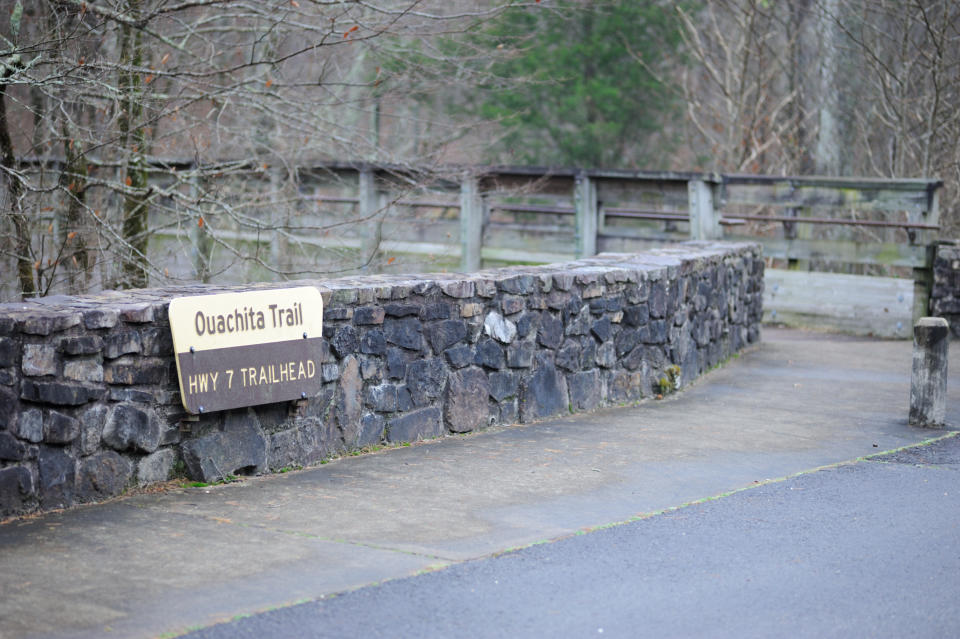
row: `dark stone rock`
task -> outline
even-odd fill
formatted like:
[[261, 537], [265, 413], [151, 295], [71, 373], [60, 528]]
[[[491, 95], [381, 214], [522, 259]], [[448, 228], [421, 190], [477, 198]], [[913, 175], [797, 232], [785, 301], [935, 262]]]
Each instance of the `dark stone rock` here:
[[524, 310], [525, 306], [524, 298], [519, 296], [505, 295], [501, 300], [501, 308], [504, 315], [510, 315]]
[[368, 387], [365, 392], [365, 403], [367, 407], [373, 410], [381, 412], [395, 412], [397, 409], [397, 386], [390, 384], [382, 384]]
[[4, 428], [12, 424], [16, 423], [17, 414], [20, 404], [16, 395], [12, 390], [5, 388], [0, 388], [0, 427]]
[[564, 324], [568, 324], [576, 317], [582, 315], [581, 311], [586, 312], [588, 307], [583, 306], [581, 298], [577, 296], [572, 296], [571, 298], [562, 309], [562, 320]]
[[432, 358], [414, 362], [408, 365], [407, 380], [407, 385], [410, 391], [412, 399], [415, 405], [422, 406], [437, 398], [442, 394], [447, 374], [447, 370], [440, 358]]
[[490, 390], [486, 374], [480, 368], [468, 368], [449, 375], [444, 406], [444, 416], [447, 426], [451, 432], [460, 433], [469, 432], [487, 425], [488, 407], [488, 397]]
[[385, 309], [376, 305], [371, 307], [361, 307], [354, 310], [353, 322], [357, 325], [378, 325], [383, 323], [385, 314]]
[[224, 431], [216, 431], [195, 439], [188, 440], [181, 445], [181, 454], [191, 479], [207, 482], [218, 481], [229, 475], [248, 475], [263, 472], [266, 468], [267, 443], [255, 414], [252, 410], [247, 409], [228, 412], [224, 419]]
[[427, 337], [435, 354], [439, 354], [451, 346], [463, 340], [467, 337], [467, 330], [466, 323], [462, 320], [444, 320], [428, 326], [426, 331]]
[[640, 345], [634, 348], [631, 352], [621, 359], [621, 364], [627, 369], [633, 371], [639, 369], [644, 360], [646, 350], [644, 346]]
[[39, 492], [41, 507], [47, 509], [66, 507], [73, 504], [76, 478], [76, 462], [63, 448], [57, 447], [41, 446], [38, 457], [39, 479]]
[[99, 383], [104, 381], [104, 370], [102, 365], [94, 358], [85, 358], [72, 360], [65, 362], [63, 370], [63, 378], [75, 381]]
[[647, 393], [644, 389], [647, 384], [647, 377], [642, 369], [641, 371], [616, 371], [612, 373], [608, 385], [608, 400], [614, 402], [629, 402], [638, 400], [643, 398]]
[[532, 275], [522, 274], [502, 280], [497, 283], [498, 289], [508, 294], [519, 295], [524, 295], [535, 291], [535, 281]]
[[7, 337], [0, 337], [0, 367], [14, 366], [16, 364], [16, 360], [19, 350], [18, 343], [15, 339]]
[[389, 421], [386, 428], [386, 440], [391, 443], [414, 442], [423, 439], [439, 437], [443, 432], [441, 412], [438, 407], [430, 406], [415, 411]]
[[562, 321], [557, 317], [550, 313], [542, 313], [537, 340], [544, 347], [550, 349], [556, 349], [560, 346], [564, 333], [564, 329]]
[[26, 376], [43, 376], [56, 375], [57, 371], [57, 363], [56, 350], [54, 346], [46, 344], [28, 344], [24, 346], [21, 369]]
[[10, 432], [0, 431], [0, 460], [15, 461], [23, 460], [27, 455], [27, 446], [22, 442], [17, 440]]
[[565, 378], [560, 374], [552, 363], [546, 358], [542, 356], [538, 357], [536, 371], [521, 384], [520, 399], [520, 418], [522, 422], [528, 422], [568, 412], [569, 408], [569, 397]]
[[117, 323], [119, 319], [119, 313], [111, 309], [106, 310], [100, 309], [91, 309], [83, 311], [83, 322], [85, 327], [91, 330], [114, 327]]
[[142, 350], [142, 342], [140, 334], [136, 331], [130, 330], [114, 333], [112, 333], [106, 336], [103, 341], [103, 353], [106, 358], [114, 359], [127, 354], [139, 354]]
[[597, 343], [591, 336], [584, 336], [579, 338], [581, 349], [580, 362], [581, 360], [580, 368], [586, 369], [595, 367], [595, 360], [597, 349]]
[[34, 443], [40, 443], [43, 439], [43, 415], [41, 409], [31, 408], [23, 411], [16, 416], [14, 424], [11, 430], [15, 435], [21, 439]]
[[19, 378], [16, 374], [13, 369], [9, 368], [0, 368], [0, 385], [8, 386], [12, 386], [16, 384]]
[[462, 368], [474, 362], [475, 356], [473, 348], [466, 344], [459, 344], [443, 352], [448, 363], [452, 368], [457, 369]]
[[420, 321], [414, 318], [385, 322], [384, 327], [387, 342], [406, 349], [420, 351], [422, 344], [422, 326]]
[[154, 306], [148, 304], [132, 304], [119, 308], [119, 318], [129, 323], [146, 323], [153, 322], [155, 318]]
[[500, 344], [496, 341], [492, 339], [484, 339], [479, 342], [476, 347], [476, 355], [473, 363], [492, 369], [500, 369], [504, 367], [505, 363], [504, 351]]
[[518, 398], [514, 397], [504, 401], [499, 404], [500, 413], [499, 414], [500, 423], [505, 424], [516, 424], [519, 420], [519, 402]]
[[380, 443], [382, 439], [386, 424], [386, 420], [383, 416], [376, 414], [365, 414], [361, 420], [361, 427], [356, 442], [357, 447], [373, 446]]
[[528, 368], [532, 366], [536, 349], [535, 344], [531, 341], [527, 341], [516, 342], [510, 345], [507, 350], [507, 365], [511, 368]]
[[137, 358], [126, 357], [110, 362], [104, 366], [104, 381], [111, 384], [134, 385], [163, 385], [167, 382], [169, 373], [173, 362], [167, 359], [151, 358]]
[[345, 442], [354, 441], [359, 428], [363, 405], [362, 391], [363, 383], [360, 373], [360, 363], [354, 356], [348, 356], [343, 362], [340, 379], [335, 395], [335, 417], [337, 425]]
[[174, 351], [173, 349], [172, 334], [169, 328], [151, 327], [141, 330], [141, 335], [142, 353], [147, 356], [166, 357], [173, 355]]
[[360, 363], [361, 377], [365, 380], [380, 380], [382, 376], [379, 358], [363, 356], [360, 359]]
[[526, 312], [516, 319], [515, 323], [517, 331], [517, 337], [523, 339], [537, 331], [540, 323], [540, 314], [537, 312]]
[[397, 396], [397, 408], [398, 412], [403, 413], [411, 410], [414, 408], [414, 404], [410, 390], [406, 385], [398, 387]]
[[352, 319], [353, 315], [353, 308], [347, 307], [337, 307], [333, 308], [326, 308], [324, 311], [324, 322], [333, 321], [339, 321]]
[[33, 477], [28, 468], [17, 466], [0, 469], [0, 516], [7, 516], [21, 513], [28, 510], [34, 497], [34, 486]]
[[137, 481], [141, 485], [157, 482], [165, 481], [169, 479], [176, 461], [176, 453], [174, 449], [170, 448], [164, 448], [158, 450], [151, 454], [146, 456], [140, 460], [137, 466]]
[[599, 341], [604, 342], [610, 339], [612, 332], [612, 325], [609, 317], [603, 317], [592, 323], [591, 332]]
[[45, 336], [55, 332], [63, 331], [79, 324], [81, 320], [81, 314], [73, 312], [47, 312], [43, 314], [30, 314], [22, 320], [20, 327], [21, 332], [32, 335], [40, 335]]
[[624, 311], [624, 317], [623, 322], [626, 326], [635, 327], [647, 324], [649, 317], [649, 307], [646, 303], [628, 306]]
[[571, 408], [578, 411], [591, 411], [600, 405], [603, 395], [602, 378], [598, 370], [593, 370], [578, 372], [567, 377]]
[[329, 340], [331, 348], [338, 358], [343, 358], [358, 351], [359, 347], [359, 341], [356, 329], [352, 326], [347, 325], [335, 328], [333, 335]]
[[157, 401], [157, 395], [163, 391], [149, 389], [139, 388], [118, 387], [114, 386], [109, 389], [108, 397], [111, 401], [120, 402], [126, 402], [143, 403], [148, 404]]
[[565, 333], [569, 336], [582, 336], [588, 334], [593, 323], [592, 318], [589, 313], [581, 313], [575, 316], [571, 316], [569, 320], [565, 322]]
[[667, 331], [666, 322], [663, 320], [652, 320], [646, 328], [648, 332], [644, 337], [644, 342], [650, 344], [661, 344], [667, 342]]
[[519, 389], [520, 376], [512, 372], [494, 372], [489, 375], [488, 379], [490, 396], [497, 402], [501, 402], [505, 399], [517, 396]]
[[80, 422], [74, 418], [56, 411], [51, 410], [47, 416], [44, 439], [47, 443], [56, 444], [66, 444], [75, 440], [80, 435]]
[[556, 365], [571, 372], [579, 370], [580, 366], [581, 347], [578, 341], [568, 339], [557, 353], [556, 360]]
[[161, 437], [161, 425], [155, 412], [151, 409], [130, 404], [119, 404], [113, 410], [111, 415], [104, 428], [102, 439], [105, 444], [118, 451], [137, 450], [148, 453], [155, 451], [159, 444]]
[[406, 303], [392, 303], [384, 306], [385, 314], [392, 317], [405, 317], [415, 315], [419, 315], [420, 310], [420, 306], [416, 304]]
[[340, 372], [339, 366], [335, 363], [329, 363], [321, 365], [321, 379], [324, 383], [334, 381], [339, 378]]
[[133, 474], [132, 463], [114, 451], [105, 451], [81, 461], [79, 472], [79, 483], [76, 493], [77, 500], [81, 502], [93, 501], [119, 495], [124, 491]]
[[387, 347], [385, 335], [381, 329], [373, 329], [366, 332], [360, 339], [360, 352], [365, 354], [378, 355], [383, 355], [386, 351]]
[[386, 367], [387, 377], [394, 379], [402, 379], [405, 375], [407, 362], [401, 350], [394, 348], [387, 349], [387, 363]]
[[640, 331], [636, 329], [624, 329], [618, 333], [614, 341], [616, 356], [621, 357], [632, 350], [639, 343], [641, 336]]
[[650, 317], [655, 318], [664, 318], [666, 314], [667, 304], [667, 295], [666, 288], [663, 282], [658, 281], [651, 283], [648, 303]]
[[615, 346], [613, 343], [605, 342], [597, 347], [595, 358], [595, 363], [599, 366], [606, 368], [611, 368], [615, 366], [617, 361], [617, 356]]
[[436, 303], [426, 305], [422, 308], [419, 316], [422, 321], [430, 321], [444, 319], [449, 319], [451, 316], [451, 305], [444, 303]]
[[52, 381], [30, 380], [26, 379], [21, 382], [21, 398], [28, 401], [48, 403], [58, 405], [80, 405], [103, 397], [105, 393], [104, 389], [79, 383], [69, 383]]

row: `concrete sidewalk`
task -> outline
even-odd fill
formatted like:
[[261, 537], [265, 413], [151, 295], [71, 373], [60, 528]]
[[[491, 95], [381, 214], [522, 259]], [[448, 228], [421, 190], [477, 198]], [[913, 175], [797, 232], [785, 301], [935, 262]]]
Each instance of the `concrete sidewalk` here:
[[[317, 468], [217, 487], [183, 489], [156, 495], [144, 495], [0, 525], [0, 637], [153, 637], [406, 575], [611, 523], [829, 464], [923, 441], [943, 433], [907, 427], [911, 343], [879, 341], [767, 329], [760, 347], [710, 373], [676, 397], [635, 407], [602, 411], [339, 460]], [[948, 422], [960, 426], [960, 388], [949, 388]], [[950, 370], [960, 365], [955, 347]]]

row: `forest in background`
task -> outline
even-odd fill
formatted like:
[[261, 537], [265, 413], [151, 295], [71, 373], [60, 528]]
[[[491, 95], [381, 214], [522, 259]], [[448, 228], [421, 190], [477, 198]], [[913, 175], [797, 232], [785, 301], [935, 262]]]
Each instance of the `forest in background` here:
[[[943, 178], [942, 219], [945, 238], [960, 232], [960, 45], [960, 1], [824, 0], [728, 0], [677, 2], [610, 0], [449, 1], [431, 0], [0, 0], [0, 252], [7, 296], [26, 296], [208, 280], [236, 264], [253, 264], [273, 279], [329, 275], [371, 264], [378, 249], [331, 250], [312, 267], [290, 266], [258, 243], [232, 241], [220, 228], [285, 242], [305, 234], [341, 233], [370, 220], [347, 216], [335, 225], [300, 222], [304, 169], [325, 162], [378, 162], [400, 167], [411, 191], [444, 177], [450, 166], [489, 163], [602, 168], [698, 170], [765, 174]], [[167, 261], [176, 250], [197, 267], [191, 273], [173, 272]], [[230, 258], [216, 272], [203, 260], [211, 246]], [[166, 254], [153, 252], [160, 233], [178, 237]]]

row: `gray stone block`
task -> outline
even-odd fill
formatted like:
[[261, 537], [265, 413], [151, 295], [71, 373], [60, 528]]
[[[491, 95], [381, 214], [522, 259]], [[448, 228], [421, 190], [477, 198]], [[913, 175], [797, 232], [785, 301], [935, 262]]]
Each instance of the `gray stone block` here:
[[580, 369], [581, 361], [581, 347], [579, 341], [568, 339], [558, 351], [556, 357], [556, 366], [572, 372]]
[[20, 461], [26, 458], [27, 454], [27, 446], [22, 442], [16, 439], [10, 432], [0, 431], [0, 460], [13, 461]]
[[21, 439], [34, 443], [40, 443], [43, 439], [43, 414], [41, 410], [36, 408], [30, 408], [20, 412], [17, 416], [11, 429], [14, 434]]
[[385, 315], [384, 307], [376, 306], [358, 308], [354, 309], [353, 322], [356, 325], [379, 325], [383, 323]]
[[496, 370], [502, 369], [505, 365], [504, 349], [498, 342], [492, 339], [483, 339], [477, 344], [474, 362], [477, 365]]
[[134, 450], [150, 453], [157, 449], [162, 435], [159, 419], [152, 409], [132, 404], [119, 404], [114, 408], [110, 417], [105, 426], [102, 437], [103, 442], [112, 448], [119, 451]]
[[19, 465], [0, 469], [0, 517], [23, 513], [31, 508], [35, 499], [35, 489], [33, 476], [28, 468]]
[[59, 342], [59, 349], [66, 354], [71, 355], [92, 355], [100, 353], [103, 348], [103, 341], [98, 335], [84, 335], [80, 336], [62, 338]]
[[189, 475], [194, 480], [209, 482], [223, 479], [229, 475], [248, 475], [263, 472], [267, 466], [267, 442], [254, 412], [249, 409], [228, 412], [224, 419], [224, 431], [216, 431], [201, 437], [185, 441], [181, 445], [181, 453]]
[[39, 477], [39, 494], [41, 507], [45, 509], [66, 507], [74, 504], [74, 495], [76, 480], [76, 461], [62, 448], [45, 446], [41, 446], [38, 459]]
[[334, 414], [336, 423], [342, 435], [345, 442], [354, 441], [359, 428], [363, 405], [362, 391], [363, 383], [361, 378], [359, 361], [351, 356], [344, 359], [340, 378], [335, 395]]
[[422, 326], [419, 320], [414, 318], [404, 319], [385, 322], [384, 326], [384, 330], [387, 342], [406, 349], [420, 351], [422, 344]]
[[386, 421], [384, 417], [374, 413], [363, 415], [360, 429], [357, 434], [355, 446], [359, 448], [376, 445], [381, 442], [386, 425]]
[[8, 337], [0, 337], [0, 367], [9, 367], [15, 365], [19, 351], [19, 344], [15, 339]]
[[119, 495], [123, 493], [131, 479], [133, 472], [133, 466], [131, 462], [116, 452], [108, 450], [97, 454], [82, 461], [79, 470], [79, 480], [76, 491], [76, 499], [80, 502], [94, 501]]
[[520, 421], [528, 422], [565, 413], [569, 411], [569, 397], [565, 378], [559, 373], [554, 365], [546, 358], [541, 355], [538, 359], [535, 372], [521, 384], [520, 399]]
[[162, 448], [142, 458], [137, 465], [137, 482], [142, 485], [169, 480], [174, 465], [176, 461], [176, 452], [171, 448]]
[[450, 375], [448, 381], [444, 406], [444, 418], [448, 429], [452, 432], [459, 433], [468, 432], [487, 426], [488, 402], [490, 387], [486, 375], [480, 368], [466, 368]]
[[94, 359], [82, 359], [78, 360], [72, 360], [65, 362], [63, 372], [63, 378], [71, 380], [85, 382], [99, 383], [104, 381], [104, 370], [102, 365]]
[[443, 428], [440, 408], [434, 406], [419, 409], [397, 418], [388, 421], [386, 429], [386, 440], [392, 443], [413, 442], [423, 439], [428, 439], [438, 437], [443, 434]]
[[29, 376], [43, 376], [56, 375], [57, 371], [57, 365], [56, 348], [48, 344], [26, 344], [23, 349], [23, 357], [21, 367], [23, 374]]
[[452, 368], [457, 369], [462, 368], [474, 362], [475, 356], [474, 349], [466, 344], [459, 344], [443, 352], [445, 359]]
[[516, 325], [511, 321], [505, 318], [497, 312], [491, 312], [486, 315], [484, 322], [484, 332], [489, 336], [504, 344], [510, 344], [516, 338], [517, 332]]
[[500, 402], [508, 398], [517, 396], [519, 391], [520, 376], [516, 373], [503, 371], [490, 373], [488, 377], [489, 390], [489, 394], [495, 401]]
[[537, 340], [543, 347], [550, 349], [557, 349], [561, 344], [564, 334], [564, 328], [561, 319], [550, 313], [542, 313], [539, 326]]
[[447, 370], [441, 359], [437, 358], [415, 361], [408, 366], [407, 377], [407, 385], [410, 391], [414, 404], [418, 406], [422, 406], [441, 396], [446, 380]]
[[524, 341], [516, 342], [510, 345], [507, 350], [507, 365], [511, 368], [528, 368], [533, 365], [534, 357], [536, 350], [535, 344], [531, 341], [526, 340]]
[[164, 385], [168, 379], [173, 361], [159, 358], [131, 357], [123, 357], [104, 365], [104, 381], [110, 384], [133, 385]]
[[90, 401], [102, 398], [106, 392], [103, 388], [79, 383], [70, 383], [54, 381], [24, 379], [21, 383], [21, 398], [28, 401], [46, 403], [64, 406], [75, 406], [84, 404]]
[[452, 309], [451, 305], [444, 303], [434, 303], [425, 305], [422, 308], [419, 315], [420, 320], [426, 322], [435, 320], [448, 319], [452, 316]]
[[387, 344], [385, 336], [382, 330], [378, 329], [373, 329], [365, 332], [360, 339], [360, 344], [359, 349], [361, 353], [373, 355], [383, 355], [387, 349]]
[[359, 350], [359, 340], [357, 330], [352, 326], [348, 325], [334, 328], [332, 337], [329, 340], [330, 346], [337, 357], [342, 358], [348, 355], [355, 353]]
[[571, 409], [578, 411], [587, 411], [595, 409], [601, 404], [603, 397], [602, 377], [597, 369], [585, 370], [568, 376], [567, 380]]
[[75, 440], [80, 435], [80, 423], [77, 419], [59, 412], [51, 410], [47, 415], [44, 426], [44, 438], [47, 443], [56, 444], [66, 444]]
[[382, 384], [380, 385], [367, 387], [365, 394], [365, 404], [369, 409], [380, 412], [395, 412], [397, 409], [397, 387], [392, 384]]
[[428, 326], [426, 330], [426, 336], [435, 354], [439, 354], [454, 345], [466, 339], [468, 332], [466, 322], [462, 320], [444, 320]]
[[139, 332], [132, 330], [127, 330], [119, 332], [111, 333], [104, 338], [103, 353], [106, 358], [113, 359], [129, 354], [139, 354], [142, 350], [142, 342]]

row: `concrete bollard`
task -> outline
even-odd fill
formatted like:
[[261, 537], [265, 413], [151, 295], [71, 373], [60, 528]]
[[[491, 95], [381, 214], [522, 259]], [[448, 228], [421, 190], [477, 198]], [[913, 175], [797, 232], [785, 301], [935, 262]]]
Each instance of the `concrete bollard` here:
[[946, 319], [934, 317], [923, 317], [918, 320], [914, 327], [914, 339], [909, 418], [910, 425], [942, 429], [945, 425], [947, 371], [949, 338], [949, 327]]

